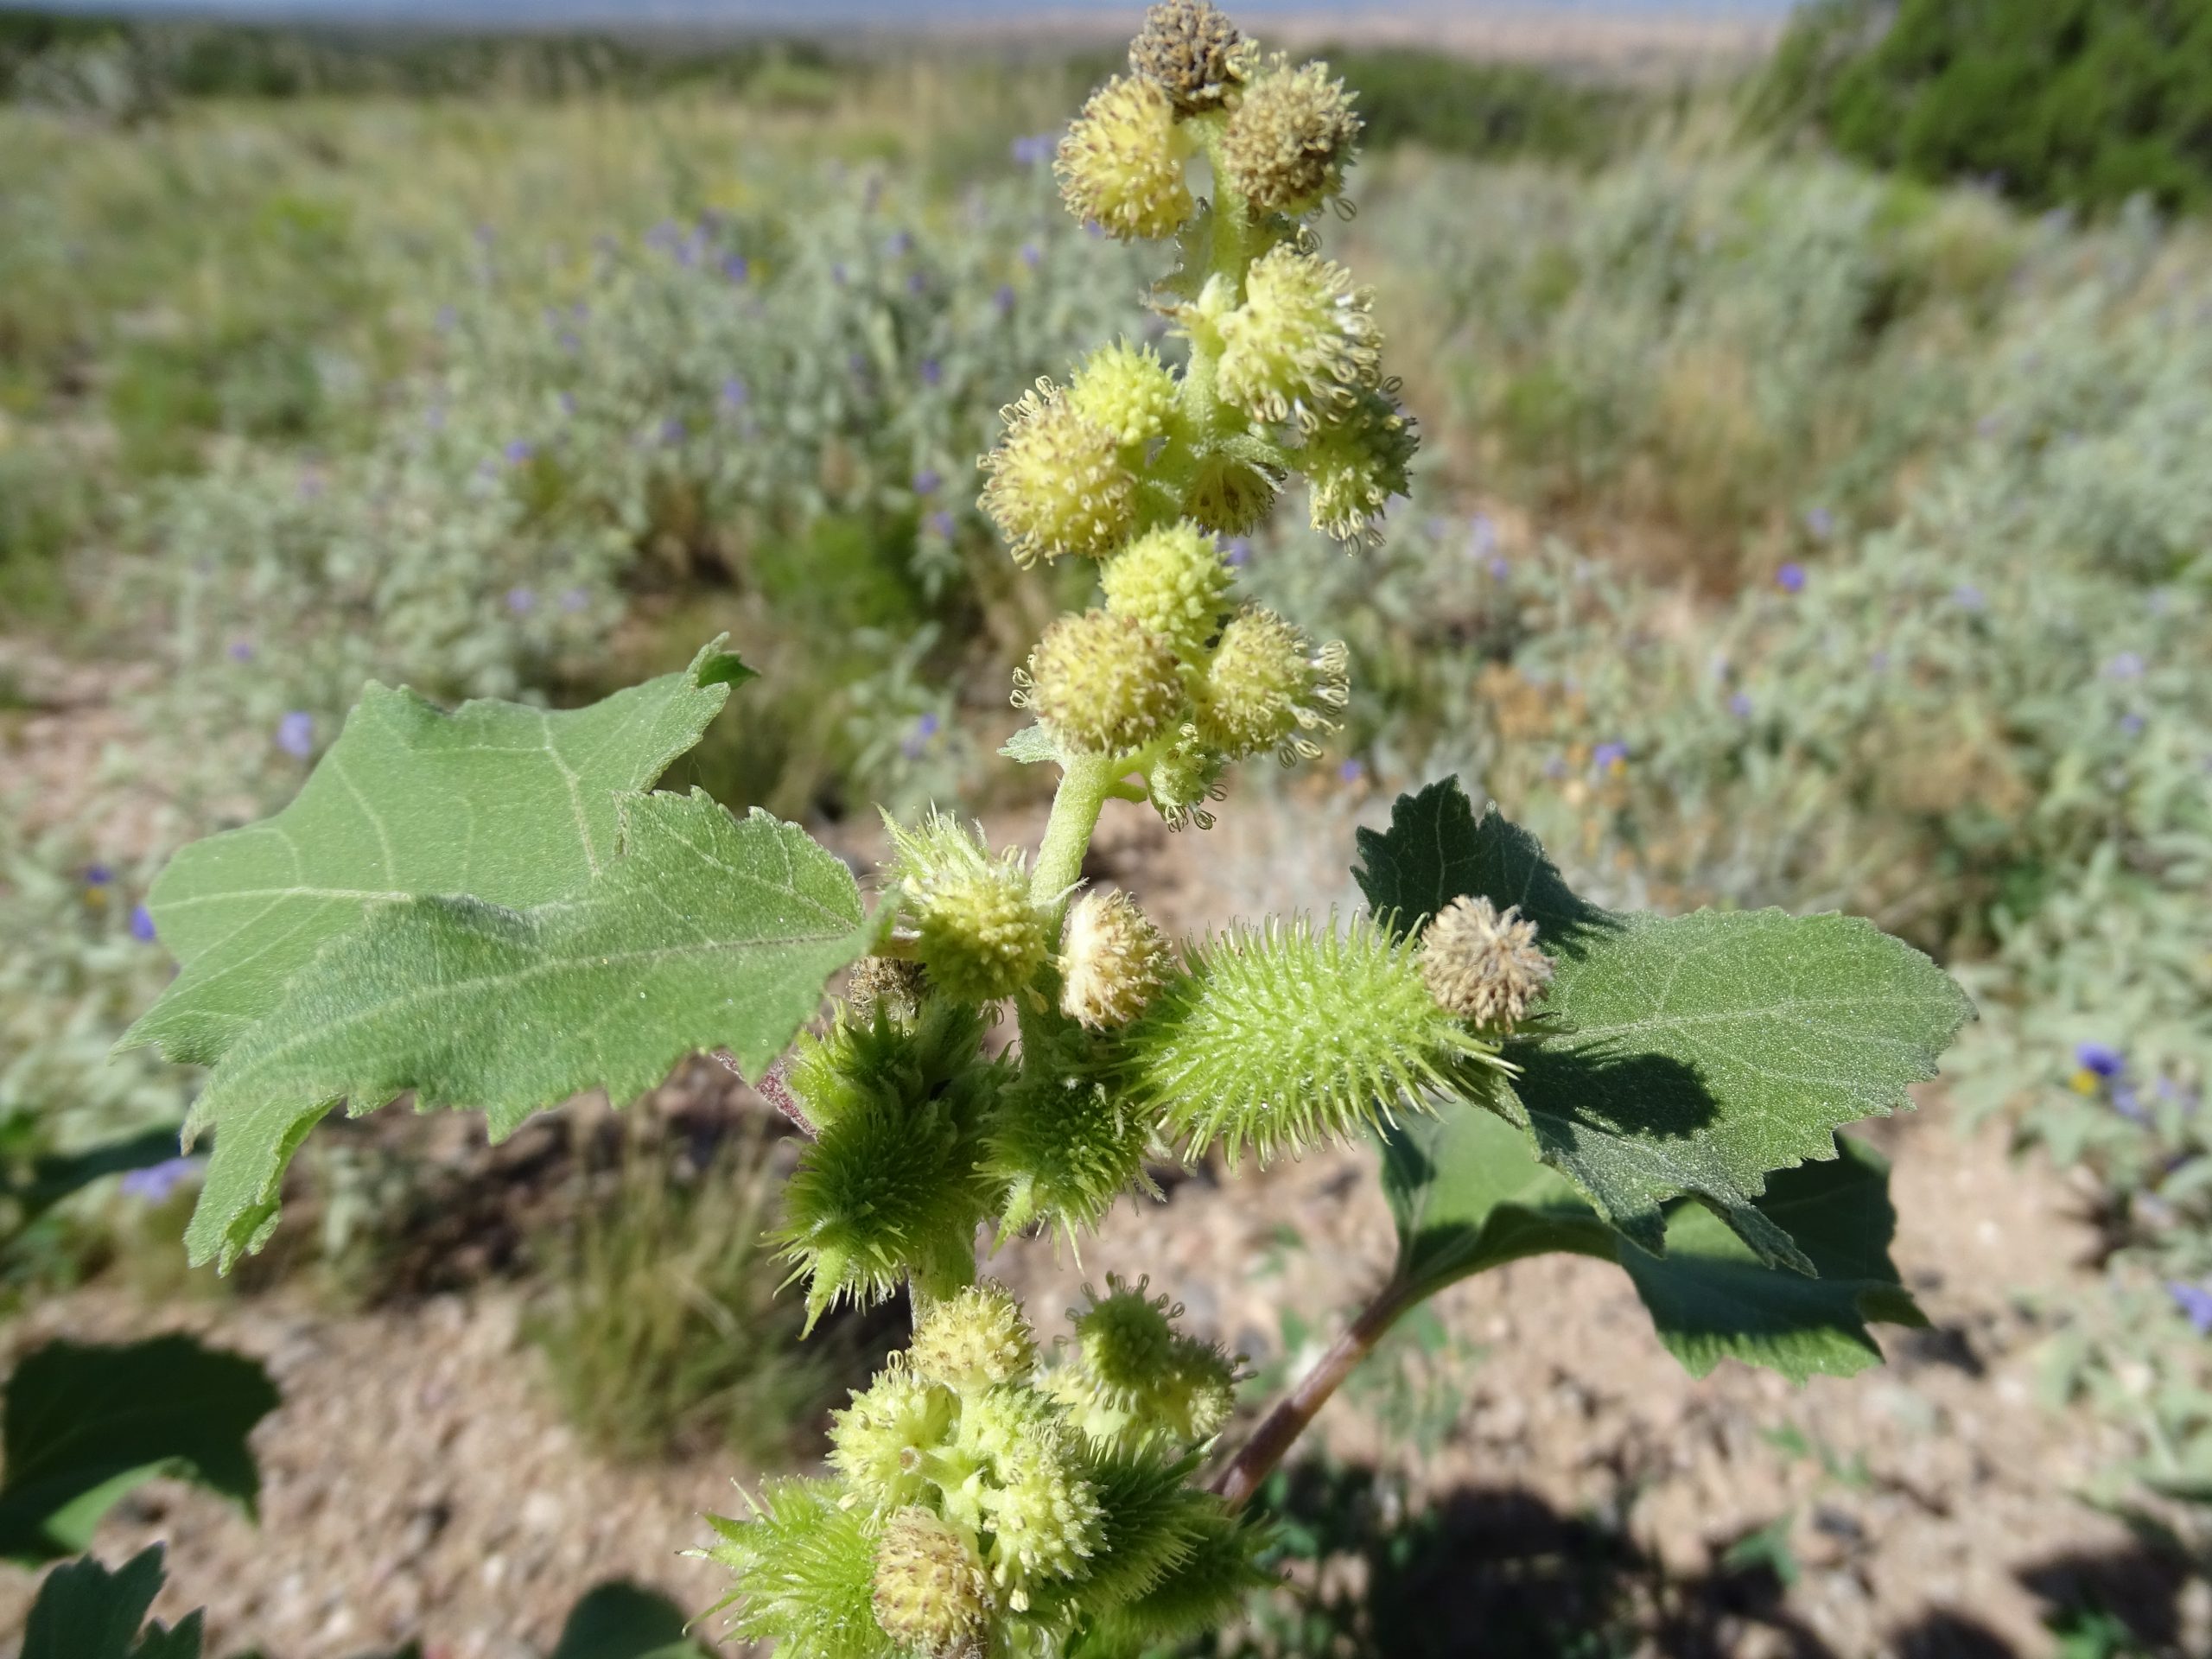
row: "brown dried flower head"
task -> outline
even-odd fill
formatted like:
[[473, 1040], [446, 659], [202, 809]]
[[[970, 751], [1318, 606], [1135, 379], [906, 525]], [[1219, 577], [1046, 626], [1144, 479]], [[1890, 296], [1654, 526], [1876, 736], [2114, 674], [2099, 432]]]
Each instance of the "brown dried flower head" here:
[[1503, 1031], [1524, 1019], [1548, 988], [1554, 971], [1549, 957], [1535, 944], [1536, 925], [1517, 917], [1517, 906], [1502, 912], [1484, 896], [1462, 896], [1446, 907], [1428, 924], [1421, 945], [1421, 972], [1438, 1006], [1481, 1027]]

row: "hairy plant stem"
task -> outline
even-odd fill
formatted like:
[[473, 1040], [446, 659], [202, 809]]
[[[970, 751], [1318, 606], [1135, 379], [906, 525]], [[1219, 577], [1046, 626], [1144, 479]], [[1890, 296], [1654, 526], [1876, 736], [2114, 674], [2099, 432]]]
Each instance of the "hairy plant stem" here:
[[1130, 761], [1109, 756], [1077, 755], [1066, 758], [1048, 823], [1039, 849], [1031, 888], [1032, 902], [1052, 904], [1056, 921], [1068, 891], [1081, 879], [1082, 863], [1103, 805], [1119, 777], [1129, 771]]
[[1312, 1369], [1275, 1406], [1212, 1480], [1210, 1486], [1232, 1507], [1242, 1506], [1263, 1483], [1355, 1367], [1370, 1353], [1396, 1319], [1421, 1299], [1412, 1287], [1394, 1275]]

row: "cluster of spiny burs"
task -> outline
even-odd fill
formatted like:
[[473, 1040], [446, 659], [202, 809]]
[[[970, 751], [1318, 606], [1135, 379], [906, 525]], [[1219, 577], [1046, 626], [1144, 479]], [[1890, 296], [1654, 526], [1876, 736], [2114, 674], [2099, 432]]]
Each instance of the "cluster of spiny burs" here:
[[[712, 1553], [735, 1571], [734, 1630], [795, 1659], [1126, 1654], [1225, 1616], [1252, 1578], [1260, 1535], [1192, 1479], [1231, 1409], [1231, 1362], [1173, 1329], [1165, 1304], [1118, 1284], [1076, 1315], [1073, 1343], [1046, 1365], [1012, 1297], [976, 1278], [977, 1229], [1055, 1228], [1071, 1241], [1122, 1194], [1146, 1190], [1148, 1157], [1289, 1153], [1470, 1085], [1543, 995], [1552, 969], [1527, 920], [1461, 899], [1409, 938], [1373, 918], [1272, 921], [1172, 948], [1126, 893], [1079, 888], [1082, 858], [1107, 798], [1147, 801], [1173, 825], [1205, 828], [1226, 767], [1249, 756], [1310, 757], [1346, 699], [1345, 652], [1237, 598], [1224, 540], [1255, 529], [1293, 474], [1306, 480], [1316, 526], [1357, 545], [1406, 483], [1414, 433], [1382, 382], [1370, 296], [1318, 252], [1310, 221], [1338, 194], [1361, 124], [1326, 67], [1265, 59], [1204, 0], [1154, 6], [1122, 76], [1096, 92], [1061, 143], [1057, 168], [1070, 210], [1119, 238], [1177, 238], [1181, 262], [1154, 302], [1183, 346], [1173, 365], [1147, 346], [1116, 342], [1007, 407], [982, 499], [1018, 561], [1096, 560], [1102, 602], [1052, 624], [1015, 681], [1014, 701], [1035, 719], [1008, 752], [1061, 769], [1052, 817], [1033, 861], [939, 813], [892, 830], [884, 944], [856, 969], [833, 1023], [763, 1084], [811, 1139], [787, 1190], [783, 1243], [815, 1317], [841, 1299], [864, 1305], [910, 1291], [915, 1340], [837, 1419], [830, 1477], [772, 1483]], [[1010, 1005], [1020, 1042], [990, 1056], [985, 1030]], [[1193, 196], [1188, 172], [1204, 161], [1211, 199]]]

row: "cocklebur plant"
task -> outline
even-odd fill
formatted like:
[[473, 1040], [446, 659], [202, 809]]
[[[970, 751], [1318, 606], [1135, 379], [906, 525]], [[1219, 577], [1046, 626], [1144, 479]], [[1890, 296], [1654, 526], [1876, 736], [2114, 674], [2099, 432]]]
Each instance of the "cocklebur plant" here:
[[[330, 1109], [366, 1112], [410, 1090], [421, 1109], [480, 1108], [495, 1136], [583, 1090], [633, 1098], [691, 1051], [721, 1051], [807, 1137], [777, 1235], [810, 1313], [909, 1294], [916, 1336], [836, 1420], [827, 1474], [766, 1484], [742, 1517], [715, 1520], [734, 1630], [791, 1656], [1125, 1655], [1228, 1616], [1267, 1536], [1243, 1506], [1350, 1369], [1403, 1312], [1455, 1280], [1533, 1252], [1570, 1249], [1623, 1266], [1669, 1346], [1697, 1372], [1732, 1356], [1790, 1375], [1848, 1374], [1878, 1358], [1867, 1322], [1918, 1319], [1891, 1264], [1885, 1166], [1837, 1128], [1904, 1105], [1968, 1010], [1926, 957], [1844, 916], [1618, 914], [1575, 896], [1530, 837], [1446, 781], [1398, 801], [1389, 830], [1361, 833], [1362, 912], [1236, 921], [1175, 948], [1129, 895], [1084, 889], [1083, 860], [1109, 799], [1147, 804], [1171, 824], [1202, 831], [1239, 761], [1311, 759], [1350, 700], [1346, 653], [1243, 597], [1221, 538], [1252, 527], [1295, 474], [1309, 480], [1314, 522], [1359, 551], [1405, 482], [1414, 430], [1392, 399], [1369, 296], [1322, 253], [1310, 219], [1343, 188], [1358, 119], [1326, 71], [1265, 58], [1202, 0], [1166, 0], [1060, 147], [1067, 205], [1116, 238], [1177, 239], [1179, 264], [1154, 293], [1172, 351], [1118, 341], [1007, 404], [981, 498], [1017, 563], [1095, 561], [1100, 599], [1047, 626], [1012, 688], [1029, 721], [1005, 753], [1059, 773], [1051, 817], [1035, 849], [1004, 848], [950, 811], [897, 822], [873, 911], [845, 864], [794, 825], [652, 787], [752, 672], [715, 641], [677, 672], [574, 711], [472, 702], [450, 713], [372, 684], [292, 804], [268, 821], [187, 848], [156, 885], [152, 912], [182, 969], [130, 1037], [213, 1069], [189, 1127], [216, 1136], [188, 1248], [226, 1268], [271, 1236], [289, 1158]], [[1077, 1240], [1163, 1156], [1273, 1159], [1376, 1135], [1401, 1237], [1395, 1269], [1319, 1367], [1231, 1452], [1234, 1360], [1179, 1325], [1168, 1299], [1110, 1280], [1049, 1352], [1011, 1294], [978, 1274], [977, 1242], [1036, 1228]], [[817, 1027], [824, 985], [844, 971], [848, 995]], [[994, 1052], [986, 1028], [1010, 1011], [1015, 1040]]]

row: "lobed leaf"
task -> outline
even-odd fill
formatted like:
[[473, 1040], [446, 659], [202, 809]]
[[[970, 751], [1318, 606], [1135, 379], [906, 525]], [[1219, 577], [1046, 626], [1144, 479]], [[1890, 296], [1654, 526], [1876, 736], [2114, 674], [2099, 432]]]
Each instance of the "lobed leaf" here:
[[208, 1487], [252, 1511], [258, 1494], [258, 1474], [246, 1439], [256, 1424], [279, 1403], [277, 1391], [258, 1361], [206, 1347], [192, 1338], [172, 1334], [118, 1347], [54, 1341], [28, 1354], [8, 1381], [0, 1438], [5, 1454], [4, 1483], [0, 1484], [0, 1555], [21, 1561], [52, 1559], [86, 1548], [101, 1516], [132, 1488], [159, 1474], [175, 1475]]
[[1505, 1058], [1522, 1070], [1514, 1090], [1495, 1092], [1491, 1103], [1528, 1132], [1543, 1160], [1569, 1176], [1605, 1219], [1654, 1254], [1665, 1248], [1664, 1205], [1686, 1193], [1708, 1202], [1764, 1262], [1813, 1272], [1813, 1262], [1758, 1203], [1770, 1172], [1834, 1156], [1834, 1130], [1849, 1122], [1910, 1106], [1906, 1085], [1934, 1077], [1937, 1058], [1972, 1010], [1962, 994], [1929, 958], [1855, 918], [1706, 912], [1674, 918], [1610, 913], [1575, 896], [1534, 839], [1491, 807], [1479, 820], [1454, 779], [1397, 801], [1388, 832], [1359, 831], [1363, 866], [1354, 873], [1376, 913], [1407, 931], [1458, 897], [1478, 893], [1532, 918], [1556, 965], [1542, 1028], [1508, 1045]]
[[428, 895], [461, 893], [516, 909], [553, 902], [578, 892], [613, 859], [618, 835], [616, 795], [650, 787], [672, 761], [692, 747], [735, 685], [753, 674], [718, 640], [702, 649], [687, 669], [621, 691], [585, 709], [559, 712], [487, 700], [466, 702], [448, 715], [411, 691], [371, 684], [297, 797], [271, 818], [187, 845], [156, 880], [148, 903], [160, 935], [181, 962], [180, 975], [123, 1039], [123, 1046], [155, 1043], [171, 1061], [213, 1065], [272, 1006], [324, 944], [359, 925], [372, 906]]
[[231, 1046], [194, 1108], [187, 1135], [213, 1127], [217, 1141], [186, 1240], [194, 1263], [258, 1248], [274, 1224], [283, 1168], [307, 1131], [342, 1098], [358, 1116], [411, 1089], [421, 1108], [481, 1108], [497, 1139], [534, 1111], [594, 1087], [622, 1103], [654, 1085], [688, 1052], [723, 1047], [756, 1077], [817, 1009], [825, 980], [868, 950], [874, 937], [849, 870], [798, 829], [757, 811], [742, 821], [697, 791], [622, 798], [620, 854], [603, 859], [580, 894], [530, 908], [508, 908], [474, 897], [416, 897], [376, 908], [361, 925], [333, 941], [264, 1018]]
[[112, 1572], [91, 1557], [56, 1567], [42, 1582], [26, 1622], [21, 1659], [200, 1659], [203, 1615], [196, 1610], [171, 1630], [156, 1622], [140, 1627], [162, 1586], [164, 1547], [156, 1543]]
[[1927, 957], [1853, 917], [1796, 917], [1770, 910], [1736, 914], [1707, 911], [1680, 918], [1630, 917], [1559, 963], [1548, 1004], [1566, 1027], [1562, 1034], [1509, 1046], [1508, 1057], [1522, 1068], [1515, 1091], [1541, 1154], [1588, 1192], [1607, 1219], [1650, 1251], [1662, 1248], [1662, 1205], [1689, 1193], [1709, 1202], [1764, 1260], [1813, 1270], [1756, 1203], [1770, 1172], [1834, 1156], [1834, 1131], [1850, 1122], [1910, 1107], [1907, 1085], [1935, 1076], [1937, 1058], [1971, 1011], [1962, 994]]
[[1881, 1360], [1868, 1323], [1924, 1324], [1888, 1253], [1896, 1218], [1887, 1194], [1887, 1164], [1853, 1139], [1838, 1138], [1832, 1158], [1776, 1174], [1756, 1205], [1761, 1217], [1819, 1275], [1767, 1265], [1709, 1210], [1680, 1199], [1664, 1210], [1664, 1255], [1653, 1255], [1607, 1224], [1564, 1178], [1541, 1161], [1528, 1137], [1498, 1116], [1464, 1103], [1448, 1103], [1434, 1117], [1407, 1118], [1383, 1134], [1382, 1181], [1398, 1223], [1401, 1259], [1395, 1277], [1408, 1306], [1463, 1278], [1525, 1256], [1560, 1250], [1618, 1262], [1629, 1274], [1664, 1346], [1699, 1376], [1726, 1357], [1765, 1366], [1801, 1382], [1812, 1374], [1848, 1376]]

